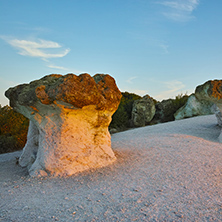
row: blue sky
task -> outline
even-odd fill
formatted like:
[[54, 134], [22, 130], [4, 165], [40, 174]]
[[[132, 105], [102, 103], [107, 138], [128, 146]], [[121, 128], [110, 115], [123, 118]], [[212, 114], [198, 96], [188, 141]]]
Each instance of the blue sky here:
[[210, 79], [222, 79], [222, 16], [221, 12], [222, 0], [82, 0], [0, 0], [0, 105], [6, 105], [8, 101], [3, 94], [8, 88], [19, 84], [26, 83], [52, 73], [66, 74], [71, 73], [77, 74], [86, 73], [93, 75], [97, 73], [104, 73], [109, 74], [115, 78], [117, 84], [121, 91], [126, 91], [142, 95], [148, 94], [158, 100], [172, 98], [181, 93], [192, 93], [197, 85], [201, 84]]

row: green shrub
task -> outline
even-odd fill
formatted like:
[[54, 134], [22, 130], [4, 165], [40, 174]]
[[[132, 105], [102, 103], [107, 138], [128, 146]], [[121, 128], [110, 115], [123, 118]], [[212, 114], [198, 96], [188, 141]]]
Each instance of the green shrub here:
[[26, 118], [22, 115], [14, 111], [10, 106], [5, 106], [3, 107], [2, 108], [0, 104], [0, 153], [5, 153], [20, 150], [25, 146], [26, 141], [29, 122], [27, 118]]
[[154, 124], [166, 122], [173, 121], [175, 120], [174, 115], [175, 112], [187, 102], [187, 100], [189, 97], [187, 94], [183, 95], [184, 94], [180, 94], [176, 96], [175, 99], [169, 99], [161, 101], [156, 104], [156, 112], [151, 124]]
[[183, 96], [182, 92], [181, 94], [177, 95], [173, 101], [173, 107], [174, 105], [175, 112], [180, 108], [185, 105], [185, 104], [187, 101], [189, 97], [186, 92]]

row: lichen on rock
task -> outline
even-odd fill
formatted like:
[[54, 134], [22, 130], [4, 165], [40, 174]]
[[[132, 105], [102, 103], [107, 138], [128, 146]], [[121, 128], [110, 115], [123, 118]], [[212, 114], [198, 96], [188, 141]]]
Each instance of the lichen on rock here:
[[[218, 121], [218, 125], [221, 126], [222, 124], [222, 114], [221, 116], [222, 110], [222, 80], [210, 80], [201, 85], [197, 86], [195, 91], [195, 95], [200, 101], [203, 100], [209, 101], [215, 104], [215, 111], [216, 117]], [[222, 142], [222, 130], [221, 133], [219, 136], [219, 141]]]
[[133, 126], [137, 127], [141, 127], [146, 125], [151, 121], [155, 114], [156, 108], [155, 110], [155, 105], [153, 99], [148, 95], [146, 95], [142, 98], [134, 101], [132, 109], [132, 118], [131, 123], [132, 121]]
[[112, 114], [117, 110], [121, 97], [121, 93], [117, 87], [114, 80], [111, 76], [103, 74], [98, 74], [92, 77], [88, 74], [82, 74], [78, 76], [73, 74], [61, 75], [54, 74], [48, 75], [38, 80], [33, 81], [28, 84], [24, 84], [8, 89], [5, 94], [9, 98], [11, 106], [30, 120], [29, 133], [28, 131], [27, 143], [20, 158], [19, 162], [22, 167], [28, 166], [30, 175], [34, 176], [39, 175], [71, 175], [84, 170], [105, 166], [113, 162], [116, 158], [111, 148], [111, 139], [108, 130]]
[[202, 99], [206, 100], [211, 101], [218, 104], [222, 104], [222, 80], [210, 80], [201, 85], [197, 86], [195, 91], [195, 95], [198, 99]]

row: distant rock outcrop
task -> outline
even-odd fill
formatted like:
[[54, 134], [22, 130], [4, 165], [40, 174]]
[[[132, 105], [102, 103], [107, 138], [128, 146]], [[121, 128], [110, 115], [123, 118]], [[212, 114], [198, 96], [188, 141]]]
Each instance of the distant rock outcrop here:
[[210, 101], [214, 103], [220, 105], [218, 106], [222, 106], [222, 80], [210, 80], [201, 85], [197, 86], [195, 92], [196, 97], [200, 100], [205, 100]]
[[[222, 121], [221, 117], [222, 109], [222, 80], [210, 80], [201, 85], [197, 86], [195, 92], [195, 96], [199, 99], [197, 100], [202, 100], [209, 101], [213, 103], [219, 108], [220, 112], [217, 109], [216, 112], [216, 116], [218, 120], [218, 124], [221, 125]], [[222, 131], [219, 137], [219, 141], [222, 142]]]
[[155, 114], [155, 105], [153, 100], [150, 96], [146, 95], [141, 99], [137, 100], [134, 101], [132, 111], [132, 125], [136, 127], [141, 127], [146, 125], [151, 121]]
[[156, 112], [154, 117], [152, 121], [153, 124], [162, 123], [175, 120], [173, 115], [177, 109], [175, 109], [174, 102], [174, 100], [172, 99], [168, 99], [166, 100], [162, 100], [161, 102], [157, 102], [155, 106], [156, 108]]
[[207, 115], [212, 114], [215, 112], [213, 108], [214, 103], [210, 101], [204, 100], [198, 100], [195, 95], [196, 94], [192, 94], [188, 99], [185, 105], [175, 112], [177, 113], [174, 114], [175, 120], [177, 120], [187, 118], [200, 115]]
[[29, 167], [29, 174], [33, 176], [40, 175], [71, 175], [78, 172], [92, 168], [102, 167], [112, 163], [116, 159], [111, 147], [111, 139], [108, 130], [112, 114], [117, 110], [121, 97], [121, 93], [118, 89], [113, 78], [108, 75], [98, 74], [93, 77], [87, 74], [82, 74], [78, 76], [71, 74], [65, 75], [49, 75], [35, 81], [8, 89], [5, 94], [10, 100], [10, 105], [17, 111], [27, 117], [30, 121], [28, 136], [28, 140], [19, 161], [20, 165]]

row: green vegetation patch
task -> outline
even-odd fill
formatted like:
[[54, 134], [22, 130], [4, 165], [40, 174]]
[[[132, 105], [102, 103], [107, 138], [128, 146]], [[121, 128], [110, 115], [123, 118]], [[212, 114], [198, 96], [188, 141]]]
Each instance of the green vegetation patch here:
[[120, 130], [124, 130], [130, 127], [130, 123], [132, 110], [133, 103], [134, 101], [143, 98], [140, 96], [132, 93], [124, 92], [123, 91], [120, 104], [117, 110], [112, 117], [112, 121], [109, 127], [110, 128], [114, 128]]
[[21, 150], [25, 145], [27, 137], [28, 126], [29, 124], [29, 120], [22, 115], [14, 111], [10, 106], [5, 106], [3, 107], [2, 108], [0, 104], [0, 154], [5, 153]]

